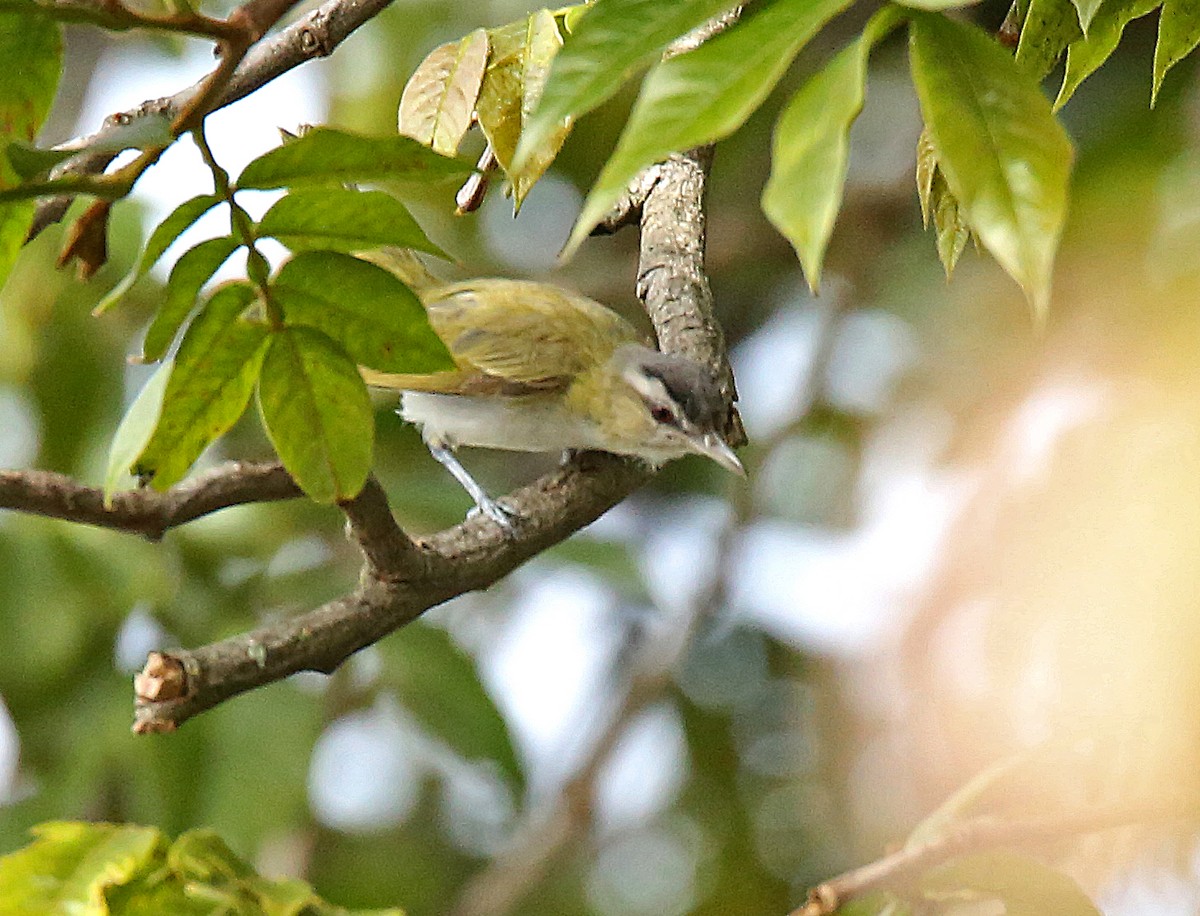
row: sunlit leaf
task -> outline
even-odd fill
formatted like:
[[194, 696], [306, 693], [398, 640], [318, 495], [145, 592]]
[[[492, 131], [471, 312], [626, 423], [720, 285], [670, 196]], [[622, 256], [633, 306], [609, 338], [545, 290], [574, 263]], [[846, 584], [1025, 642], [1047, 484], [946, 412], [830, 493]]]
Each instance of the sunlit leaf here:
[[734, 5], [730, 0], [675, 0], [665, 3], [660, 0], [602, 0], [574, 23], [570, 41], [555, 58], [542, 98], [525, 129], [514, 161], [518, 170], [525, 168], [524, 160], [546, 147], [552, 136], [571, 121], [592, 110], [609, 98], [640, 69], [659, 55], [669, 42]]
[[1090, 30], [1090, 26], [1094, 18], [1102, 4], [1103, 0], [1072, 0], [1077, 11], [1080, 27], [1085, 36], [1089, 34]]
[[901, 16], [896, 7], [887, 7], [872, 19], [861, 36], [796, 93], [783, 112], [775, 128], [771, 173], [762, 196], [762, 208], [775, 227], [791, 242], [796, 251], [814, 295], [819, 287], [822, 261], [841, 203], [848, 162], [850, 128], [861, 110], [865, 97], [867, 65], [871, 48], [889, 30], [899, 23]]
[[691, 51], [660, 63], [648, 74], [616, 149], [594, 184], [564, 251], [568, 253], [578, 247], [642, 168], [667, 157], [671, 153], [721, 139], [736, 130], [759, 106], [802, 47], [828, 20], [848, 6], [850, 0], [777, 0], [773, 4], [750, 8], [755, 11], [733, 27]]
[[[0, 148], [12, 141], [32, 142], [45, 119], [55, 95], [62, 68], [62, 47], [59, 26], [47, 17], [35, 12], [0, 12], [0, 58], [5, 64], [0, 70]], [[0, 287], [4, 284], [32, 223], [35, 205], [27, 199], [0, 204]], [[12, 188], [20, 184], [20, 177], [5, 156], [0, 162], [0, 189]]]
[[1002, 902], [1007, 916], [1101, 916], [1100, 911], [1073, 879], [1032, 858], [1008, 852], [996, 851], [971, 855], [930, 870], [921, 879], [921, 888], [925, 895], [936, 900], [967, 894], [977, 899], [995, 899]]
[[111, 444], [105, 478], [104, 493], [106, 504], [129, 474], [130, 469], [149, 441], [158, 423], [166, 388], [173, 366], [173, 361], [169, 360], [160, 365], [143, 387], [126, 413], [115, 433]]
[[1082, 36], [1077, 10], [1070, 0], [1031, 0], [1023, 25], [1016, 53], [1016, 60], [1039, 81], [1049, 74], [1070, 43]]
[[1163, 0], [1154, 59], [1151, 105], [1155, 104], [1166, 73], [1200, 44], [1200, 6], [1193, 0]]
[[413, 138], [444, 155], [453, 156], [471, 125], [474, 110], [488, 58], [488, 38], [485, 30], [477, 29], [459, 41], [442, 45], [430, 53], [413, 73], [404, 89], [399, 108], [398, 123], [399, 133]]
[[319, 329], [339, 343], [357, 363], [383, 371], [418, 373], [452, 369], [454, 364], [445, 346], [431, 328], [425, 310], [415, 294], [388, 270], [348, 255], [327, 251], [314, 251], [297, 255], [283, 266], [271, 284], [289, 324], [310, 326]]
[[588, 2], [581, 3], [567, 7], [562, 12], [563, 25], [568, 34], [574, 34], [581, 19], [591, 7], [593, 0], [588, 0]]
[[1086, 37], [1080, 38], [1070, 44], [1067, 51], [1067, 61], [1062, 85], [1054, 105], [1056, 110], [1068, 101], [1082, 82], [1104, 63], [1116, 48], [1128, 23], [1148, 14], [1161, 5], [1162, 0], [1105, 0], [1092, 20]]
[[467, 163], [437, 153], [410, 137], [368, 137], [325, 128], [314, 128], [300, 137], [270, 151], [248, 164], [236, 182], [241, 189], [269, 189], [302, 184], [383, 181], [412, 184], [424, 184], [464, 180], [472, 170]]
[[156, 361], [166, 353], [183, 323], [196, 304], [202, 288], [241, 245], [239, 240], [230, 236], [224, 236], [203, 241], [181, 255], [169, 274], [164, 301], [148, 329], [143, 342], [142, 361]]
[[380, 191], [359, 191], [342, 187], [326, 187], [293, 191], [275, 203], [256, 226], [259, 237], [272, 237], [292, 248], [322, 247], [348, 251], [389, 245], [423, 251], [445, 258], [449, 257], [428, 238], [404, 205], [390, 194]]
[[134, 465], [134, 473], [147, 478], [157, 489], [164, 489], [180, 479], [209, 444], [229, 429], [244, 411], [257, 380], [268, 337], [267, 327], [243, 316], [256, 297], [254, 289], [245, 283], [224, 286], [212, 295], [185, 334], [168, 381], [159, 420], [152, 437]]
[[145, 275], [179, 237], [185, 231], [223, 199], [214, 193], [194, 197], [180, 204], [152, 231], [140, 256], [132, 269], [100, 302], [92, 312], [96, 315], [100, 315], [122, 298], [139, 278]]
[[323, 503], [352, 498], [361, 490], [370, 468], [374, 434], [374, 417], [368, 393], [354, 363], [336, 343], [320, 331], [307, 327], [291, 327], [273, 334], [259, 381], [259, 405], [266, 429], [285, 467], [309, 497]]
[[1004, 269], [1023, 287], [1037, 316], [1043, 316], [1048, 306], [1053, 259], [1066, 214], [1067, 190], [1073, 154], [1071, 144], [1037, 85], [1001, 46], [975, 27], [931, 14], [919, 14], [913, 19], [911, 53], [914, 82], [940, 167], [971, 228]]

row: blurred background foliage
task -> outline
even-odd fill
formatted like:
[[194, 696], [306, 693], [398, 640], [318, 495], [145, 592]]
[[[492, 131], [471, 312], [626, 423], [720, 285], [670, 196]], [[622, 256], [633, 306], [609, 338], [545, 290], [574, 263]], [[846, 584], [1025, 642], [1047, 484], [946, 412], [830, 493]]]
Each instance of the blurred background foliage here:
[[[808, 296], [792, 251], [759, 212], [772, 124], [798, 73], [717, 154], [709, 196], [709, 270], [737, 369], [747, 430], [749, 483], [728, 479], [700, 459], [680, 461], [610, 515], [484, 594], [465, 596], [357, 656], [332, 677], [302, 676], [227, 703], [169, 736], [132, 737], [130, 677], [155, 645], [198, 645], [316, 605], [351, 586], [358, 562], [336, 511], [299, 502], [232, 509], [168, 534], [162, 544], [9, 513], [0, 519], [0, 852], [24, 845], [29, 826], [50, 818], [97, 818], [157, 825], [170, 833], [208, 825], [267, 874], [303, 876], [342, 906], [402, 905], [413, 916], [450, 912], [511, 838], [554, 803], [623, 701], [637, 653], [711, 605], [685, 661], [624, 726], [547, 863], [519, 897], [520, 914], [783, 914], [808, 885], [880, 851], [980, 768], [1022, 751], [1050, 762], [1006, 784], [1005, 809], [1026, 810], [1197, 780], [1197, 597], [1200, 593], [1200, 101], [1190, 60], [1169, 76], [1154, 112], [1147, 110], [1155, 18], [1132, 24], [1119, 51], [1062, 112], [1080, 153], [1048, 329], [1038, 337], [1021, 293], [988, 258], [968, 253], [948, 284], [921, 223], [912, 174], [919, 121], [902, 39], [874, 55], [866, 108], [854, 131], [847, 200], [831, 245], [822, 298]], [[51, 468], [99, 484], [110, 433], [149, 371], [126, 363], [163, 284], [159, 273], [135, 289], [135, 302], [98, 321], [88, 311], [129, 266], [152, 218], [206, 186], [198, 158], [185, 149], [155, 168], [134, 200], [117, 205], [110, 264], [86, 285], [52, 267], [62, 231], [53, 228], [27, 248], [0, 300], [0, 466]], [[266, 94], [211, 118], [213, 144], [232, 170], [301, 120], [388, 133], [406, 76], [434, 45], [526, 13], [526, 3], [400, 0], [328, 60], [306, 66]], [[418, 209], [430, 236], [460, 259], [462, 274], [549, 277], [634, 314], [635, 233], [593, 240], [562, 270], [554, 262], [586, 188], [610, 150], [633, 96], [629, 90], [582, 122], [517, 221], [495, 192], [479, 214], [454, 220], [442, 198]], [[72, 26], [62, 87], [44, 142], [92, 131], [104, 114], [181, 88], [212, 65], [202, 46]], [[1077, 849], [1071, 864], [1112, 915], [1197, 912], [1196, 850], [1187, 834]], [[403, 526], [420, 533], [458, 521], [465, 498], [380, 398], [377, 469]], [[545, 469], [536, 459], [478, 453], [467, 458], [489, 486], [504, 489]], [[204, 460], [269, 456], [253, 416]], [[853, 10], [800, 57], [813, 70], [862, 26]], [[994, 30], [1007, 8], [989, 0], [969, 14]]]

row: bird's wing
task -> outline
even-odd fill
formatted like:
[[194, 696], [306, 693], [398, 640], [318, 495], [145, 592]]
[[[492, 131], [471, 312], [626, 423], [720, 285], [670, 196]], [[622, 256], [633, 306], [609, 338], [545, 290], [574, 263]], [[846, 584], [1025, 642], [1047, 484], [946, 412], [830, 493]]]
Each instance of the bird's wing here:
[[606, 361], [618, 345], [640, 339], [634, 328], [620, 316], [595, 301], [546, 284], [521, 281], [488, 279], [452, 284], [429, 291], [423, 299], [432, 325], [462, 370], [477, 372], [515, 385], [544, 390], [562, 388], [587, 367]]

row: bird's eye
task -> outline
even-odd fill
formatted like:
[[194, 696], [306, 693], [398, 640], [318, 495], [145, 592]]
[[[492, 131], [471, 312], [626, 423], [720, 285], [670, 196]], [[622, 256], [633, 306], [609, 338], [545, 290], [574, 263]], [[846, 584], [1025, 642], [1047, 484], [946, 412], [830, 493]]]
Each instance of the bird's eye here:
[[672, 411], [668, 407], [662, 406], [656, 406], [651, 409], [651, 416], [658, 424], [676, 425], [675, 417]]

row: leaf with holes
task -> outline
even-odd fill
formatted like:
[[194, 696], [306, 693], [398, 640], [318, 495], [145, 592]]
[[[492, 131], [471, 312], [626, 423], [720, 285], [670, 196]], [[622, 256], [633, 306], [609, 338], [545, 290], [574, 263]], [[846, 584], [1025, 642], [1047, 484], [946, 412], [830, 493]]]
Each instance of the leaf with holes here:
[[206, 447], [230, 428], [244, 412], [259, 373], [268, 338], [267, 327], [244, 316], [255, 299], [255, 290], [246, 283], [224, 286], [213, 294], [186, 332], [171, 371], [156, 429], [134, 465], [134, 473], [149, 480], [158, 489], [165, 489], [182, 478]]
[[718, 140], [732, 133], [757, 109], [803, 46], [832, 17], [846, 8], [851, 0], [778, 0], [760, 7], [741, 22], [692, 51], [664, 61], [650, 71], [617, 146], [589, 194], [564, 251], [572, 253], [620, 197], [640, 170], [675, 152]]
[[259, 404], [265, 427], [285, 467], [311, 499], [324, 503], [353, 498], [362, 488], [370, 469], [374, 432], [372, 407], [365, 385], [350, 357], [328, 336], [310, 327], [291, 327], [272, 334], [271, 345], [263, 362], [259, 388]]
[[489, 47], [487, 33], [480, 28], [460, 40], [440, 46], [430, 53], [414, 71], [403, 91], [398, 114], [398, 129], [400, 134], [411, 137], [441, 154], [453, 157], [471, 125], [472, 118], [488, 58]]
[[958, 202], [969, 227], [1003, 267], [1021, 285], [1039, 319], [1047, 311], [1054, 256], [1065, 219], [1069, 178], [1073, 156], [1071, 144], [1036, 83], [1001, 46], [977, 28], [933, 14], [916, 14], [911, 31], [911, 67], [922, 111], [950, 192]]
[[448, 259], [447, 255], [427, 237], [404, 204], [390, 194], [380, 191], [359, 191], [349, 188], [332, 187], [296, 190], [280, 199], [269, 209], [257, 226], [256, 232], [259, 237], [272, 237], [294, 250], [318, 247], [346, 251], [388, 246], [415, 249]]
[[147, 331], [142, 348], [142, 361], [152, 362], [162, 358], [169, 348], [180, 328], [195, 305], [202, 288], [242, 244], [230, 235], [207, 240], [198, 244], [180, 256], [169, 275], [165, 299]]

